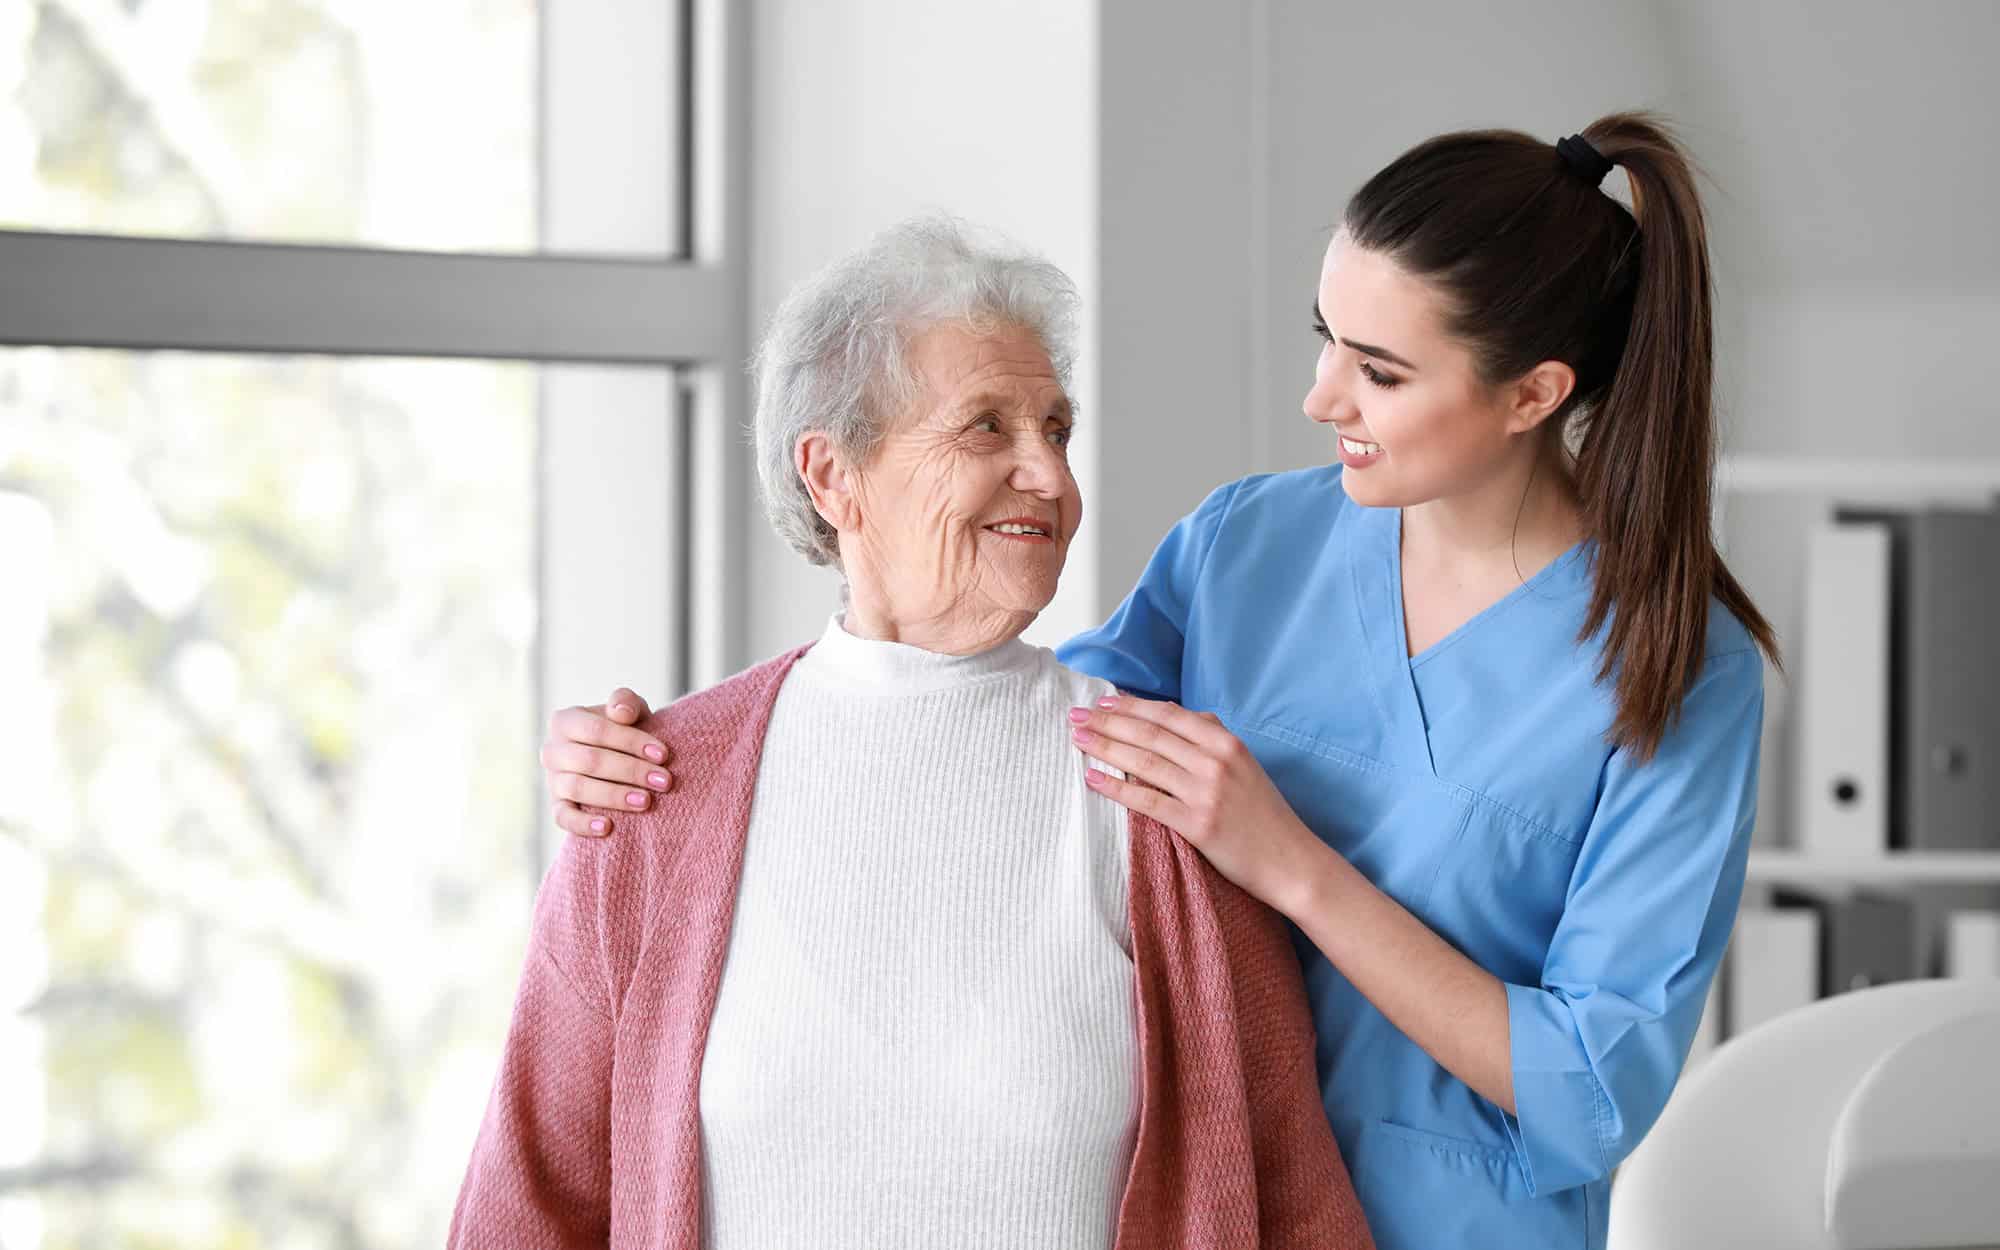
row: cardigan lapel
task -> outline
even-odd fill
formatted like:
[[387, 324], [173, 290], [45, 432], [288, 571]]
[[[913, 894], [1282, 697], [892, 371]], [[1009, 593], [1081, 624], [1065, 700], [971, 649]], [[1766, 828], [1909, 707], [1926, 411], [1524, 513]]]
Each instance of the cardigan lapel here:
[[729, 945], [759, 764], [769, 721], [785, 676], [809, 645], [773, 659], [725, 684], [731, 697], [716, 699], [722, 687], [689, 700], [690, 710], [671, 721], [678, 775], [686, 779], [676, 802], [663, 806], [664, 836], [680, 845], [663, 882], [663, 899], [640, 955], [640, 966], [658, 974], [636, 979], [620, 1012], [667, 1022], [668, 1044], [657, 1047], [641, 1071], [614, 1073], [616, 1094], [655, 1108], [654, 1126], [665, 1128], [658, 1140], [628, 1143], [617, 1157], [637, 1156], [652, 1174], [646, 1208], [630, 1212], [642, 1234], [619, 1243], [700, 1250], [702, 1179], [699, 1099], [703, 1056]]
[[1129, 904], [1138, 1006], [1142, 1093], [1138, 1139], [1117, 1226], [1116, 1250], [1171, 1246], [1181, 1250], [1372, 1250], [1372, 1239], [1323, 1109], [1315, 1066], [1313, 1030], [1289, 929], [1276, 914], [1216, 873], [1192, 846], [1155, 821], [1133, 812], [1130, 817]]
[[1138, 1002], [1141, 1106], [1132, 1166], [1119, 1212], [1115, 1250], [1163, 1246], [1224, 1248], [1255, 1247], [1258, 1242], [1256, 1187], [1244, 1075], [1235, 1038], [1235, 1016], [1229, 984], [1211, 974], [1225, 943], [1195, 851], [1157, 822], [1134, 812], [1129, 815], [1129, 911]]

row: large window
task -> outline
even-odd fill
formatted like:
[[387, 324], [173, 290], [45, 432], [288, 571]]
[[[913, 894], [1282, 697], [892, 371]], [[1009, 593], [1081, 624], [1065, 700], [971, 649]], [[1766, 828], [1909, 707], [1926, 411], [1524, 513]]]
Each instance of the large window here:
[[664, 693], [712, 680], [740, 663], [733, 579], [743, 352], [738, 141], [741, 40], [727, 0], [445, 0], [435, 5], [46, 0], [0, 7], [0, 329], [0, 918], [0, 1247], [411, 1247], [440, 1241], [498, 1056], [536, 887], [553, 841], [534, 756], [549, 701], [636, 680]]
[[[19, 0], [0, 19], [0, 226], [170, 237], [351, 244], [461, 252], [593, 251], [662, 256], [681, 254], [685, 77], [680, 60], [684, 16], [678, 4], [552, 4], [545, 18], [533, 0], [378, 0], [330, 5], [304, 0]], [[620, 180], [617, 202], [597, 205], [591, 228], [550, 240], [537, 227], [538, 147], [558, 175]], [[556, 85], [569, 96], [552, 109], [538, 107], [538, 65], [587, 55], [595, 72]]]

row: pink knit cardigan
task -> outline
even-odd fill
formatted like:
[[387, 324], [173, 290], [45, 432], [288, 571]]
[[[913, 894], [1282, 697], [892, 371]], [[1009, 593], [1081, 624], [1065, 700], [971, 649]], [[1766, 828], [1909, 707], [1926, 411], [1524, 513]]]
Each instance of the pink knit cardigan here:
[[[533, 930], [501, 1064], [455, 1211], [448, 1244], [469, 1250], [612, 1246], [700, 1250], [699, 1089], [701, 1062], [729, 938], [762, 742], [780, 685], [803, 647], [658, 711], [644, 727], [674, 746], [677, 792], [607, 840], [568, 839], [538, 895]], [[1129, 911], [1137, 987], [1141, 1090], [1136, 1148], [1117, 1223], [1116, 1250], [1372, 1247], [1371, 1237], [1322, 1109], [1301, 976], [1283, 924], [1160, 825], [1133, 814], [1130, 827]]]

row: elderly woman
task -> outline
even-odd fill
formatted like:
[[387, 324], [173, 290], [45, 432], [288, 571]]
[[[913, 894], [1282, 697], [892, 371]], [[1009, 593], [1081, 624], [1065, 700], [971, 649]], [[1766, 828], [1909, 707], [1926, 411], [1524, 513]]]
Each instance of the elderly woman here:
[[846, 604], [817, 641], [670, 706], [643, 727], [675, 744], [681, 791], [610, 840], [571, 839], [543, 885], [506, 1051], [457, 1206], [452, 1246], [1169, 1247], [1368, 1246], [1368, 1234], [1321, 1106], [1299, 968], [1282, 925], [1160, 826], [1089, 790], [1059, 714], [1111, 692], [1017, 637], [1052, 597], [1081, 513], [1067, 458], [1072, 287], [1046, 262], [974, 246], [949, 222], [901, 226], [792, 294], [775, 317], [762, 350], [756, 444], [770, 519], [807, 559], [842, 570]]

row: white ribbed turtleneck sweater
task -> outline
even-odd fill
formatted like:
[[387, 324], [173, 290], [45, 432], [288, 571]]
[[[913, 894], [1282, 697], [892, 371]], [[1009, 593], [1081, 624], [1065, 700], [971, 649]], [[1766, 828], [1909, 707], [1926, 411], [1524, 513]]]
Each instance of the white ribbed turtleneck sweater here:
[[1124, 810], [1086, 788], [1066, 714], [1110, 690], [1019, 639], [967, 658], [854, 637], [835, 619], [781, 687], [765, 740], [728, 953], [701, 1070], [704, 1237], [709, 1250], [766, 1248], [1109, 1247], [1131, 1155], [1137, 1106], [1134, 989], [1126, 911], [1127, 840]]

